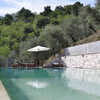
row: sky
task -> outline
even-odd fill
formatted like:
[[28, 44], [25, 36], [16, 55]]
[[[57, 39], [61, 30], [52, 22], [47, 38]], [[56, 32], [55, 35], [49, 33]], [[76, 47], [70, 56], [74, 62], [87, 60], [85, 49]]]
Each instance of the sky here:
[[17, 12], [23, 7], [32, 11], [32, 12], [36, 12], [39, 13], [43, 11], [44, 11], [44, 7], [47, 6], [51, 6], [51, 9], [54, 10], [56, 6], [62, 5], [62, 6], [66, 5], [70, 5], [75, 3], [75, 2], [79, 1], [85, 5], [90, 4], [92, 6], [96, 5], [95, 4], [95, 0], [0, 0], [0, 16], [3, 16], [8, 13], [9, 14], [16, 13]]

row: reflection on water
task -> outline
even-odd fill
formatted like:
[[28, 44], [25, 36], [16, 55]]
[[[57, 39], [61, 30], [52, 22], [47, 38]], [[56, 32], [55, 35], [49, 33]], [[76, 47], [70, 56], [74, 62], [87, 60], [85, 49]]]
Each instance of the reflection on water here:
[[92, 94], [98, 96], [100, 96], [100, 84], [93, 83], [87, 82], [76, 80], [70, 80], [67, 85], [69, 87], [73, 89], [80, 90], [86, 93]]
[[27, 84], [33, 87], [38, 88], [44, 88], [48, 86], [49, 85], [45, 82], [33, 81], [29, 81], [31, 82], [27, 82]]
[[73, 68], [75, 69], [70, 68], [68, 69], [64, 70], [66, 71], [62, 74], [63, 79], [65, 77], [67, 81], [66, 82], [68, 87], [72, 88], [73, 89], [80, 90], [86, 93], [92, 94], [98, 96], [100, 96], [100, 70], [86, 69], [77, 69]]
[[89, 69], [85, 69], [71, 68], [67, 68], [64, 72], [63, 74], [62, 72], [62, 77], [66, 77], [66, 79], [74, 79], [88, 82], [99, 83], [100, 85], [100, 70]]

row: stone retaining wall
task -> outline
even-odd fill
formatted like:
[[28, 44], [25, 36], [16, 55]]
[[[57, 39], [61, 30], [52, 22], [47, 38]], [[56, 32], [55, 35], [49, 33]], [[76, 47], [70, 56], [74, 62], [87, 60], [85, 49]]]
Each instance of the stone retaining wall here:
[[100, 68], [100, 41], [96, 41], [98, 42], [94, 42], [81, 45], [71, 47], [67, 48], [65, 48], [65, 56], [62, 57], [62, 61], [66, 64], [67, 67], [72, 67], [70, 68], [75, 67], [90, 68]]
[[71, 56], [75, 55], [73, 56], [78, 55], [84, 55], [91, 54], [100, 53], [100, 41], [95, 41], [97, 42], [93, 42], [80, 45], [70, 47], [66, 48], [65, 47], [64, 53], [65, 51], [65, 56]]
[[76, 67], [89, 68], [100, 68], [100, 53], [96, 54], [86, 55], [72, 56], [68, 56], [62, 57], [63, 62], [65, 63], [67, 67], [72, 67], [70, 68]]

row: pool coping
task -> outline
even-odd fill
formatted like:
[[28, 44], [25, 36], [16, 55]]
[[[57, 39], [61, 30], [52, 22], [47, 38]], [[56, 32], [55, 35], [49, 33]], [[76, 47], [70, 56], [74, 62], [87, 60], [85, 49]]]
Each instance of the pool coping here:
[[0, 79], [0, 100], [11, 100], [6, 90], [1, 81]]

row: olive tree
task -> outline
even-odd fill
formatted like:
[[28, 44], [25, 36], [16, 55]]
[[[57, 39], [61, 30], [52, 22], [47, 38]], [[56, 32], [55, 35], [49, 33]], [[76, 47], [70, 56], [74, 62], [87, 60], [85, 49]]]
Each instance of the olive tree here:
[[39, 40], [39, 44], [46, 46], [50, 48], [51, 48], [51, 49], [54, 54], [58, 52], [60, 52], [61, 49], [67, 46], [67, 42], [65, 40], [63, 36], [63, 31], [61, 27], [59, 26], [53, 25], [49, 25], [45, 27], [40, 34], [40, 36], [38, 40]]
[[80, 17], [70, 16], [71, 17], [67, 19], [62, 21], [60, 24], [61, 28], [62, 27], [65, 40], [67, 40], [69, 44], [69, 46], [73, 44], [73, 43], [86, 37], [90, 34], [91, 34], [91, 33], [88, 27], [85, 25], [84, 24], [81, 19]]

